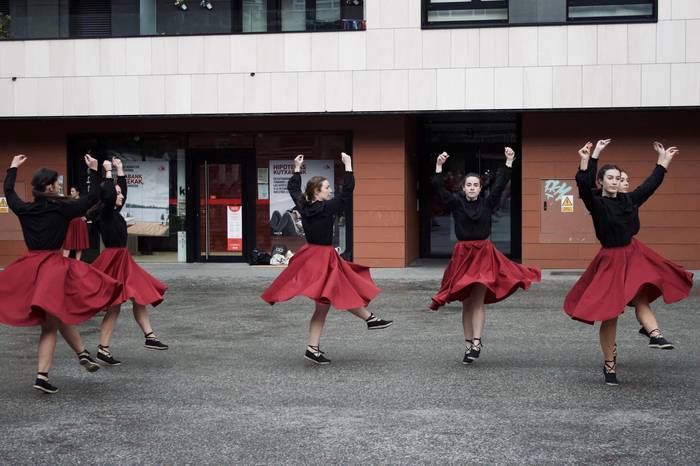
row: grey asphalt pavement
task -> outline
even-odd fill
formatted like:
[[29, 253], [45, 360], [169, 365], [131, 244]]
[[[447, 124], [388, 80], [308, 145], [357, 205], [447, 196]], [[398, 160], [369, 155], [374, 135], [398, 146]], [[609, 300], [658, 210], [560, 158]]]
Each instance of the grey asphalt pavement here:
[[[269, 307], [258, 296], [281, 269], [218, 264], [149, 264], [144, 266], [170, 286], [166, 301], [150, 313], [154, 328], [171, 350], [157, 351], [143, 349], [143, 338], [128, 308], [124, 307], [112, 346], [115, 356], [125, 361], [120, 367], [103, 367], [93, 375], [82, 370], [66, 344], [60, 339], [50, 380], [61, 389], [55, 396], [43, 395], [32, 389], [38, 329], [0, 327], [0, 465], [113, 464], [117, 465], [240, 464], [700, 464], [700, 347], [697, 279], [692, 297], [679, 304], [654, 306], [664, 334], [677, 345], [673, 351], [648, 349], [631, 311], [622, 315], [618, 330], [620, 387], [604, 386], [596, 328], [569, 319], [561, 310], [564, 295], [577, 276], [545, 274], [543, 282], [488, 308], [483, 354], [477, 363], [464, 367], [459, 303], [435, 312], [427, 311], [430, 296], [438, 287], [444, 263], [428, 262], [417, 268], [372, 270], [383, 292], [369, 308], [396, 323], [386, 330], [368, 332], [362, 321], [344, 312], [331, 312], [321, 345], [333, 364], [320, 368], [303, 359], [311, 303], [303, 297]], [[84, 340], [94, 354], [98, 340], [98, 318], [79, 326]]]

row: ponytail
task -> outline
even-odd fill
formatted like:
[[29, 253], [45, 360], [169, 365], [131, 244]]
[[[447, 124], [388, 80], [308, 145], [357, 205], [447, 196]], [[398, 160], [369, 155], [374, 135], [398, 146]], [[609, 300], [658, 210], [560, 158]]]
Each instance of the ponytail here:
[[307, 205], [311, 204], [314, 201], [316, 193], [321, 191], [322, 186], [323, 182], [327, 180], [325, 177], [319, 176], [313, 176], [308, 180], [304, 194], [304, 203]]

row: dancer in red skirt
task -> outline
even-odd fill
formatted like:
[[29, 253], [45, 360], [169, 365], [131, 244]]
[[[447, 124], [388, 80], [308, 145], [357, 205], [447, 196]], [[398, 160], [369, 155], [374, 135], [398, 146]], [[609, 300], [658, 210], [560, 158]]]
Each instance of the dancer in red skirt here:
[[[77, 260], [81, 260], [82, 251], [90, 247], [88, 230], [85, 217], [76, 217], [70, 221], [63, 247], [63, 256], [68, 257], [71, 250], [75, 250]], [[76, 186], [70, 187], [70, 198], [77, 199], [81, 196]]]
[[461, 192], [450, 192], [445, 189], [442, 174], [443, 166], [450, 156], [444, 152], [436, 160], [436, 175], [432, 178], [433, 190], [439, 193], [444, 203], [453, 214], [456, 235], [459, 241], [454, 248], [452, 257], [444, 273], [440, 290], [432, 299], [430, 309], [435, 310], [449, 302], [462, 301], [462, 319], [466, 348], [463, 363], [468, 365], [479, 357], [482, 349], [482, 333], [485, 322], [485, 305], [503, 300], [520, 288], [527, 290], [533, 281], [540, 281], [541, 273], [538, 269], [526, 267], [509, 260], [495, 248], [490, 240], [492, 211], [498, 204], [511, 175], [511, 170], [515, 155], [511, 148], [505, 147], [506, 164], [498, 170], [494, 184], [488, 196], [480, 196], [482, 181], [477, 173], [468, 173], [463, 180]]
[[392, 321], [384, 320], [367, 311], [366, 306], [380, 291], [372, 280], [368, 268], [342, 259], [332, 245], [335, 217], [343, 212], [352, 197], [354, 186], [351, 157], [342, 152], [341, 158], [345, 168], [342, 192], [334, 197], [327, 178], [313, 176], [307, 183], [305, 192], [301, 191], [301, 172], [304, 156], [299, 154], [294, 160], [294, 173], [288, 183], [288, 190], [301, 217], [307, 243], [291, 259], [288, 266], [260, 297], [270, 304], [285, 301], [300, 295], [306, 296], [315, 301], [315, 311], [309, 324], [309, 337], [305, 357], [316, 364], [330, 364], [320, 349], [320, 338], [330, 306], [350, 312], [365, 321], [369, 330], [382, 329], [391, 325]]
[[591, 324], [601, 320], [600, 341], [604, 359], [603, 371], [607, 385], [617, 385], [615, 347], [617, 319], [627, 304], [634, 305], [644, 328], [650, 327], [650, 347], [667, 347], [668, 341], [664, 339], [657, 327], [656, 321], [649, 304], [662, 295], [665, 303], [672, 303], [683, 299], [689, 295], [692, 284], [692, 275], [676, 264], [662, 257], [634, 238], [640, 228], [638, 209], [652, 195], [662, 182], [667, 169], [679, 149], [672, 147], [663, 150], [655, 144], [658, 154], [657, 164], [649, 178], [636, 189], [628, 193], [619, 192], [621, 169], [613, 165], [605, 165], [598, 170], [596, 179], [601, 187], [600, 194], [595, 191], [591, 181], [591, 168], [595, 163], [590, 163], [591, 142], [579, 150], [580, 168], [576, 176], [580, 196], [592, 216], [596, 235], [603, 246], [584, 273], [567, 295], [564, 305], [565, 312], [573, 318]]
[[[109, 348], [112, 336], [121, 308], [121, 304], [129, 300], [133, 301], [133, 316], [144, 333], [146, 349], [167, 350], [168, 346], [157, 338], [151, 326], [147, 309], [148, 305], [156, 306], [163, 301], [167, 286], [153, 277], [135, 262], [126, 247], [128, 234], [126, 222], [120, 213], [127, 197], [127, 185], [121, 159], [113, 158], [111, 162], [106, 160], [103, 164], [106, 180], [100, 185], [100, 202], [96, 225], [106, 247], [92, 264], [92, 266], [112, 277], [123, 285], [122, 292], [118, 300], [107, 311], [101, 324], [100, 343], [98, 347], [97, 358], [108, 365], [118, 365], [122, 362], [114, 358]], [[115, 186], [112, 176], [112, 165], [117, 169], [117, 182]]]
[[[630, 303], [635, 309], [635, 315], [637, 320], [641, 326], [638, 333], [649, 340], [648, 346], [651, 348], [666, 349], [674, 349], [673, 344], [662, 335], [660, 331], [655, 317], [647, 301], [642, 299], [637, 299]], [[603, 151], [611, 141], [611, 139], [606, 139], [598, 141], [589, 162], [589, 167], [588, 171], [593, 185], [595, 185], [597, 190], [602, 189], [596, 179], [598, 170], [597, 167], [597, 161]], [[622, 168], [620, 172], [619, 192], [628, 194], [630, 177]], [[653, 146], [659, 158], [664, 157], [665, 149], [663, 145], [658, 142], [654, 142]], [[615, 362], [617, 354], [617, 344], [614, 345], [613, 359]], [[632, 241], [638, 241], [635, 237]]]
[[85, 154], [85, 161], [89, 169], [89, 190], [87, 196], [79, 199], [69, 199], [59, 195], [58, 174], [53, 170], [42, 168], [35, 173], [31, 182], [34, 202], [23, 202], [14, 190], [17, 170], [28, 158], [24, 155], [17, 155], [13, 159], [4, 182], [4, 192], [10, 209], [18, 216], [28, 252], [0, 272], [0, 323], [13, 326], [41, 326], [41, 334], [38, 347], [38, 369], [34, 388], [46, 393], [55, 393], [58, 389], [49, 382], [48, 373], [53, 361], [58, 330], [78, 356], [79, 362], [89, 373], [98, 370], [99, 366], [90, 356], [73, 325], [87, 320], [113, 302], [121, 292], [121, 287], [115, 280], [84, 263], [62, 257], [61, 248], [71, 219], [83, 216], [91, 205], [97, 202], [98, 180], [97, 161]]

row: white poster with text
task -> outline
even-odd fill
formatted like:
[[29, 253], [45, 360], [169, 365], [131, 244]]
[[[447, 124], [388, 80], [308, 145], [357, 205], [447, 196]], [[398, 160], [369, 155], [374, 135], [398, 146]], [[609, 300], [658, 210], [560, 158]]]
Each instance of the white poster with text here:
[[121, 213], [134, 226], [128, 231], [132, 234], [155, 236], [167, 235], [169, 219], [169, 168], [168, 161], [124, 161], [124, 168], [127, 185], [127, 198]]
[[240, 252], [243, 250], [242, 237], [242, 206], [227, 206], [227, 251], [236, 252]]
[[[292, 209], [294, 205], [287, 189], [287, 184], [294, 171], [294, 164], [292, 160], [270, 160], [269, 180], [270, 216], [277, 210], [280, 214]], [[334, 189], [334, 168], [333, 161], [327, 160], [306, 160], [302, 166], [301, 173], [301, 190], [304, 191], [307, 181], [314, 176], [321, 176], [327, 179], [330, 185], [331, 189]]]

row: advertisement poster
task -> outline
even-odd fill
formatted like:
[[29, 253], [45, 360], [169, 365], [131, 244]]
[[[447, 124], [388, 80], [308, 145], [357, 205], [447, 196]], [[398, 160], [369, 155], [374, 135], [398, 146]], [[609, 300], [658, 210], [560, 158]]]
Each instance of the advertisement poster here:
[[236, 252], [242, 252], [243, 248], [242, 235], [242, 206], [227, 206], [227, 251]]
[[[269, 177], [270, 225], [273, 235], [294, 236], [303, 236], [300, 219], [296, 213], [292, 199], [287, 189], [287, 184], [294, 171], [294, 164], [292, 160], [270, 160], [269, 165]], [[334, 166], [332, 160], [305, 160], [301, 171], [302, 185], [300, 189], [304, 190], [308, 179], [314, 176], [323, 176], [329, 181], [331, 189], [334, 189]]]
[[121, 212], [130, 225], [129, 233], [138, 235], [151, 236], [167, 236], [169, 232], [168, 226], [169, 222], [169, 166], [167, 161], [123, 161], [128, 191], [126, 202]]

